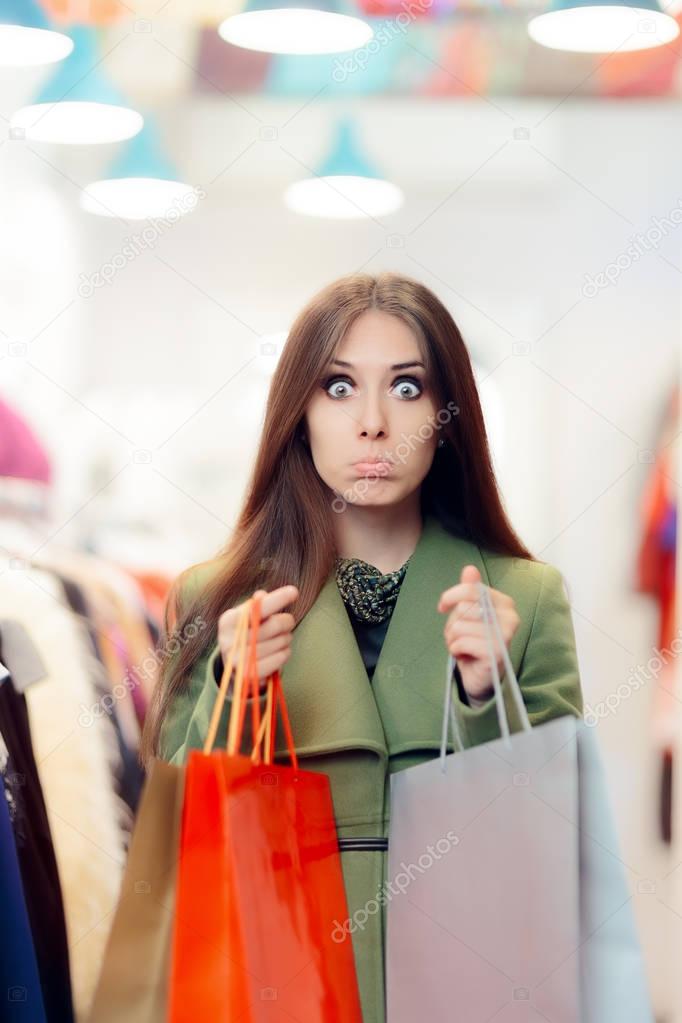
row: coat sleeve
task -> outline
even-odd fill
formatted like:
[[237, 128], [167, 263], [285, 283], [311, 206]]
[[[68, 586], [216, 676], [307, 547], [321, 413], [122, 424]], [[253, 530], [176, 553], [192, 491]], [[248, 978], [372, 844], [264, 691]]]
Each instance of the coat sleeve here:
[[[216, 640], [204, 652], [192, 669], [184, 687], [173, 699], [161, 727], [159, 750], [161, 758], [179, 766], [184, 764], [190, 749], [203, 747], [218, 692], [223, 667], [220, 647]], [[232, 705], [232, 685], [230, 684], [220, 718], [214, 747], [226, 747], [229, 718]], [[250, 749], [251, 738], [250, 700], [245, 717], [241, 750]], [[192, 582], [188, 591], [183, 584], [181, 592], [181, 603], [190, 595]], [[259, 698], [261, 715], [265, 710], [265, 691]]]
[[[552, 718], [570, 714], [582, 717], [583, 703], [573, 623], [569, 604], [564, 588], [563, 577], [556, 567], [546, 562], [542, 567], [537, 601], [528, 640], [520, 664], [518, 679], [531, 725], [535, 726]], [[470, 708], [458, 700], [457, 710], [467, 746], [474, 745], [498, 738], [500, 734], [495, 699], [491, 699]], [[521, 724], [505, 673], [502, 679], [502, 689], [511, 733], [520, 730]]]

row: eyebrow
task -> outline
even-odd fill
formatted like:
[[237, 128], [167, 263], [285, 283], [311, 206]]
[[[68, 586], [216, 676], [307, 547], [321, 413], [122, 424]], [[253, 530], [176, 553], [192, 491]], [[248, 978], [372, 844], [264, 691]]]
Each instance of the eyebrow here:
[[[389, 368], [392, 370], [397, 370], [417, 367], [426, 368], [423, 362], [419, 361], [409, 361], [391, 365]], [[330, 361], [335, 364], [349, 368], [354, 368], [354, 364], [342, 360], [334, 359]]]

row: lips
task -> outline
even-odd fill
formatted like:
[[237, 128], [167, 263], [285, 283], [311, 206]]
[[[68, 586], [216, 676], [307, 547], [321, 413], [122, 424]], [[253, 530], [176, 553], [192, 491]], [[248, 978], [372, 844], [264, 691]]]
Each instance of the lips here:
[[369, 461], [361, 461], [354, 464], [355, 470], [361, 475], [365, 476], [369, 475], [374, 476], [384, 476], [390, 473], [392, 466], [387, 460], [371, 460]]

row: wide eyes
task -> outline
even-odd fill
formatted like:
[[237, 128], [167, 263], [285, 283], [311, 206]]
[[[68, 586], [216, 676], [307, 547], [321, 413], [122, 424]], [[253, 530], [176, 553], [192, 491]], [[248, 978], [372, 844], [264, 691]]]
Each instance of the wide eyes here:
[[[421, 381], [414, 377], [401, 377], [394, 380], [393, 388], [397, 387], [400, 397], [406, 400], [413, 400], [423, 394], [423, 389]], [[352, 381], [347, 377], [336, 376], [327, 379], [323, 384], [323, 388], [332, 398], [337, 399], [345, 398], [352, 389]]]

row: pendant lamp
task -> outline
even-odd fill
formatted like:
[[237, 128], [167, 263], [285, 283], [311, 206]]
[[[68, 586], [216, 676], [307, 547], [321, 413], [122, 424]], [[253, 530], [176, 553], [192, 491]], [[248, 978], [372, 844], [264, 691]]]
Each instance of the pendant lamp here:
[[36, 141], [63, 144], [98, 144], [130, 138], [140, 131], [144, 122], [140, 114], [124, 105], [123, 97], [100, 71], [95, 29], [77, 25], [69, 31], [74, 44], [74, 50], [59, 66], [40, 91], [34, 103], [17, 111], [11, 119], [11, 131], [24, 133], [25, 137]]
[[143, 130], [126, 143], [121, 153], [111, 166], [107, 178], [92, 183], [81, 193], [80, 204], [84, 210], [98, 215], [131, 219], [163, 218], [173, 221], [195, 208], [200, 195], [195, 188], [178, 180], [175, 169], [163, 153], [154, 119], [147, 118]]
[[354, 124], [350, 117], [343, 117], [338, 121], [334, 145], [329, 155], [319, 168], [315, 177], [302, 180], [291, 185], [286, 189], [284, 198], [288, 207], [296, 212], [312, 216], [339, 219], [346, 219], [385, 215], [393, 212], [403, 204], [404, 198], [402, 191], [394, 184], [381, 178], [378, 173], [361, 152], [356, 139]]
[[553, 0], [550, 10], [529, 21], [528, 31], [531, 38], [540, 44], [550, 48], [576, 52], [617, 53], [647, 49], [669, 43], [679, 35], [679, 26], [674, 18], [663, 12], [657, 0], [638, 0], [632, 3], [621, 0]]
[[50, 30], [48, 22], [39, 6], [32, 0], [0, 0], [0, 66], [11, 67], [27, 67], [52, 63], [66, 58], [73, 49], [72, 39], [62, 33]]
[[300, 54], [314, 54], [342, 52], [364, 46], [374, 34], [370, 25], [362, 18], [340, 12], [338, 0], [248, 0], [244, 10], [225, 19], [218, 27], [219, 36], [227, 42], [244, 48], [275, 53]]

